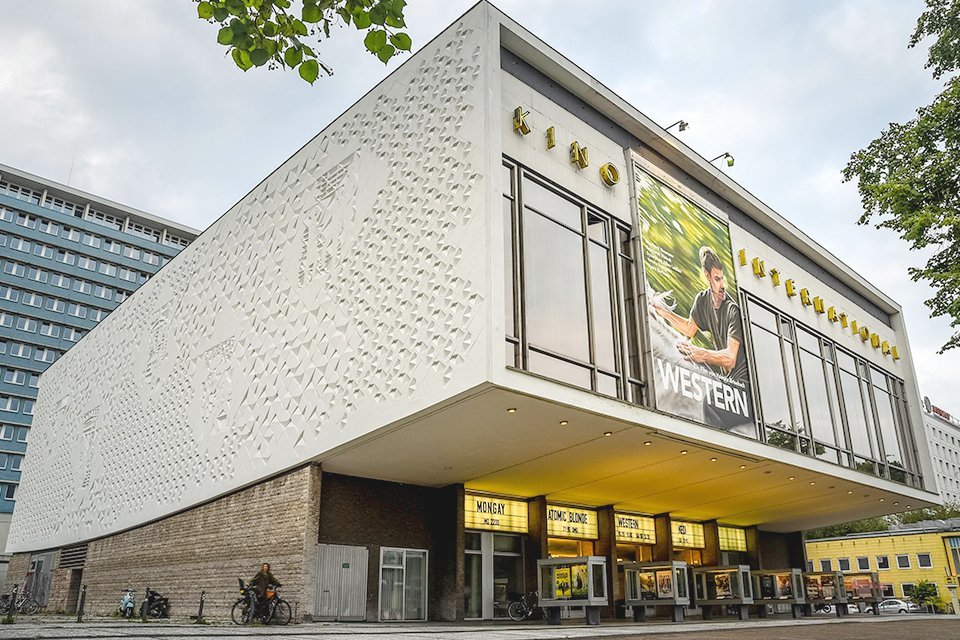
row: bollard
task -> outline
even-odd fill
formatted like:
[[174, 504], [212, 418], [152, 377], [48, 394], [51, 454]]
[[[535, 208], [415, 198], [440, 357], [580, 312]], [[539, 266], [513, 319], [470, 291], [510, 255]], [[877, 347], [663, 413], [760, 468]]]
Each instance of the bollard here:
[[147, 622], [147, 599], [150, 590], [148, 586], [144, 592], [141, 604], [141, 622]]
[[203, 613], [205, 597], [205, 591], [202, 590], [200, 596], [199, 606], [197, 615], [196, 620], [196, 624], [203, 624]]
[[80, 623], [82, 622], [83, 611], [85, 602], [85, 596], [87, 588], [87, 585], [82, 585], [78, 601], [77, 612], [77, 622]]

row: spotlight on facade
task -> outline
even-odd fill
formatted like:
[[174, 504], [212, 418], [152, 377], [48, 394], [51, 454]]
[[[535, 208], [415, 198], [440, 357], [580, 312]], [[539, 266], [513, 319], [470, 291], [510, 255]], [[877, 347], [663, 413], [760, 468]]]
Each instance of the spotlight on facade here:
[[726, 160], [727, 167], [733, 167], [735, 161], [733, 156], [729, 152], [725, 152], [710, 160], [711, 163], [722, 158]]
[[689, 128], [689, 123], [681, 119], [665, 128], [666, 131], [678, 125], [679, 132], [682, 132]]

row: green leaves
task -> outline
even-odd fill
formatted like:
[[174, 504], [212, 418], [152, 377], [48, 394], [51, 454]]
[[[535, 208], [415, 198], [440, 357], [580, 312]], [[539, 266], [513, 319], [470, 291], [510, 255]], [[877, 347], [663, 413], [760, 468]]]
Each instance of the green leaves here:
[[299, 70], [299, 74], [301, 78], [311, 84], [315, 82], [319, 74], [319, 66], [316, 60], [311, 59], [300, 64]]
[[194, 0], [197, 4], [197, 18], [219, 25], [216, 42], [226, 47], [235, 65], [243, 71], [256, 67], [296, 69], [303, 80], [312, 84], [318, 79], [321, 70], [332, 75], [332, 70], [317, 57], [320, 41], [331, 36], [331, 26], [352, 25], [359, 31], [366, 31], [363, 42], [365, 49], [385, 63], [400, 52], [409, 52], [413, 46], [409, 35], [399, 30], [405, 27], [403, 12], [406, 5], [405, 0]]

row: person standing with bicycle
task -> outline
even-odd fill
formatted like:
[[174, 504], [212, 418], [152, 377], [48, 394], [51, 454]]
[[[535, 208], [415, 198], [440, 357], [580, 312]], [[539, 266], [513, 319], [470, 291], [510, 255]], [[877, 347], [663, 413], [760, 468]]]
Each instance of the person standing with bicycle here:
[[268, 585], [272, 585], [276, 587], [282, 586], [280, 582], [275, 578], [271, 572], [269, 563], [263, 563], [260, 570], [251, 581], [251, 584], [255, 586], [258, 598], [262, 601], [265, 600]]

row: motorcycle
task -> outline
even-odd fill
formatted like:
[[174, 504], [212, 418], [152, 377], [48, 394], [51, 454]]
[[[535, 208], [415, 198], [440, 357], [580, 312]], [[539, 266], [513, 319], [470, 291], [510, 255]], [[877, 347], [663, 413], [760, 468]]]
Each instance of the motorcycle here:
[[132, 618], [135, 610], [135, 591], [128, 588], [120, 600], [118, 610], [123, 618]]
[[169, 602], [168, 598], [162, 596], [157, 592], [152, 590], [148, 590], [145, 600], [141, 605], [140, 613], [142, 617], [148, 616], [154, 618], [165, 618], [169, 617]]
[[832, 613], [832, 605], [825, 603], [816, 603], [814, 606], [814, 611], [818, 613]]

